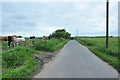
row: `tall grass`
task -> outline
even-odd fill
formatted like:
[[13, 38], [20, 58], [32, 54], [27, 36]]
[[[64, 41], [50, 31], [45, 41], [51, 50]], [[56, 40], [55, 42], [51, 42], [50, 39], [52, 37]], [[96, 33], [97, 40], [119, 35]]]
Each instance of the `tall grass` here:
[[[60, 39], [55, 39], [47, 40], [46, 42], [42, 40], [38, 39], [35, 39], [35, 46], [33, 47], [30, 41], [29, 43], [28, 43], [26, 47], [22, 46], [18, 46], [13, 48], [11, 43], [11, 48], [8, 48], [7, 46], [7, 42], [4, 41], [2, 47], [2, 68], [3, 66], [2, 73], [3, 71], [2, 77], [3, 79], [8, 78], [27, 78], [36, 71], [36, 69], [39, 65], [40, 63], [35, 60], [35, 56], [33, 55], [36, 53], [40, 53], [37, 51], [41, 50], [39, 51], [54, 51], [59, 49], [63, 47], [69, 40], [67, 40], [62, 38]], [[27, 41], [29, 40], [28, 38]], [[41, 55], [43, 55], [42, 53]]]
[[65, 45], [69, 40], [63, 39], [64, 38], [58, 39], [53, 38], [50, 40], [45, 41], [41, 40], [35, 40], [35, 48], [36, 50], [47, 51], [51, 51], [51, 52], [59, 49]]
[[96, 50], [103, 53], [113, 56], [118, 57], [118, 47], [119, 43], [118, 42], [118, 38], [109, 38], [109, 48], [106, 48], [106, 39], [104, 38], [85, 38], [83, 39], [82, 37], [81, 39], [77, 39], [77, 41], [81, 42], [80, 43], [89, 47], [90, 45], [90, 47], [94, 47], [94, 50]]
[[104, 38], [82, 38], [78, 39], [75, 39], [83, 45], [87, 46], [94, 54], [98, 56], [103, 60], [107, 62], [107, 63], [111, 65], [120, 72], [120, 69], [118, 63], [120, 63], [120, 59], [119, 61], [118, 56], [119, 52], [118, 47], [120, 44], [119, 42], [118, 44], [118, 38], [109, 38], [109, 48], [106, 48], [106, 39]]
[[35, 60], [34, 53], [35, 55], [35, 51], [36, 50], [25, 47], [15, 47], [15, 48], [7, 50], [8, 51], [3, 51], [2, 54], [2, 63], [3, 63], [2, 65], [3, 69], [3, 73], [2, 78], [26, 78], [30, 76], [28, 75], [31, 75], [34, 71], [35, 73], [37, 66], [38, 68], [39, 63]]

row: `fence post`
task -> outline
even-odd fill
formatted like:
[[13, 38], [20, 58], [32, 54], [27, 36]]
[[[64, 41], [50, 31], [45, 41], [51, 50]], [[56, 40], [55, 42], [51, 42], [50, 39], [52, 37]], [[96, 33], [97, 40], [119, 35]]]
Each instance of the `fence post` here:
[[32, 39], [32, 44], [34, 47], [34, 39]]
[[30, 36], [30, 39], [32, 39], [32, 44], [34, 47], [34, 42], [35, 36]]

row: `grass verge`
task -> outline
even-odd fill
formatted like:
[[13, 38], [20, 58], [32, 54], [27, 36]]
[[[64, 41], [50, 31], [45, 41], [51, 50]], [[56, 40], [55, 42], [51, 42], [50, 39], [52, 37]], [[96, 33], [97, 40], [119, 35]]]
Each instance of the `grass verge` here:
[[26, 45], [30, 47], [18, 46], [13, 48], [11, 45], [11, 48], [8, 48], [7, 45], [7, 41], [4, 41], [2, 48], [2, 78], [3, 80], [7, 78], [11, 79], [11, 80], [15, 78], [19, 79], [23, 78], [27, 78], [35, 72], [36, 72], [36, 71], [40, 64], [36, 59], [35, 61], [35, 57], [34, 54], [37, 54], [44, 55], [44, 53], [40, 53], [39, 51], [49, 51], [47, 52], [52, 51], [50, 52], [55, 51], [63, 47], [69, 40], [63, 39], [64, 38], [58, 39], [54, 39], [54, 38], [45, 42], [45, 41], [39, 39], [35, 39], [35, 44], [34, 48], [31, 44], [31, 42], [30, 42]]
[[88, 49], [96, 55], [98, 56], [103, 60], [112, 66], [119, 72], [120, 72], [120, 68], [119, 63], [120, 63], [120, 59], [118, 59], [118, 53], [119, 55], [118, 47], [120, 44], [118, 42], [118, 38], [109, 38], [109, 48], [107, 49], [105, 45], [106, 43], [105, 44], [106, 41], [105, 40], [107, 39], [103, 38], [82, 38], [78, 39], [75, 39], [83, 45], [87, 47], [88, 47]]
[[47, 40], [46, 42], [42, 40], [36, 40], [35, 43], [36, 41], [35, 45], [35, 49], [38, 50], [44, 51], [48, 51], [52, 52], [57, 50], [63, 47], [69, 40], [63, 39], [64, 38], [58, 39], [52, 38], [51, 40]]
[[3, 71], [2, 77], [3, 79], [6, 78], [25, 78], [29, 77], [32, 73], [36, 71], [37, 66], [38, 67], [40, 63], [39, 63], [35, 60], [34, 53], [35, 55], [35, 51], [36, 50], [25, 47], [15, 47], [15, 48], [7, 50], [8, 51], [3, 51], [2, 54], [2, 61], [3, 65], [2, 63]]

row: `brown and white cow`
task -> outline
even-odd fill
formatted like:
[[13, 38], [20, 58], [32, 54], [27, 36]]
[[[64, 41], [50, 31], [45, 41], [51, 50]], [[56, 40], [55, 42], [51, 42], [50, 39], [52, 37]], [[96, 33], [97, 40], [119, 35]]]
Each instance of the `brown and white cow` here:
[[19, 44], [20, 45], [24, 45], [24, 47], [26, 42], [25, 38], [19, 38], [13, 37], [12, 39], [13, 47], [14, 47]]

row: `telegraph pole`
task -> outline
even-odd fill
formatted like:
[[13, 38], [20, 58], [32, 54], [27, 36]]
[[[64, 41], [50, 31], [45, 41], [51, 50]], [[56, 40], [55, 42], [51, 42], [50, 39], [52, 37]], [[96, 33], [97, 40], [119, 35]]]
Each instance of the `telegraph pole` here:
[[107, 0], [106, 5], [106, 48], [108, 48], [108, 36], [109, 30], [108, 32], [109, 28], [109, 0]]
[[76, 39], [78, 36], [78, 28], [76, 31]]

